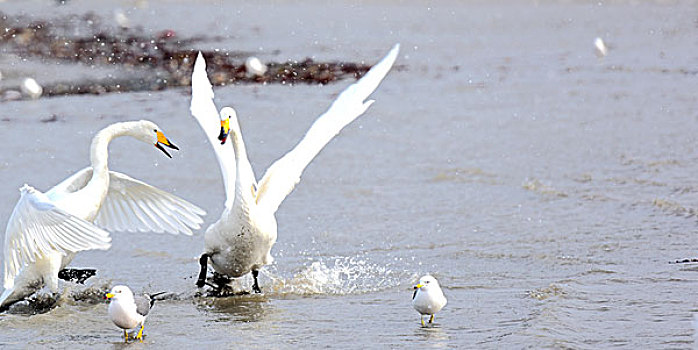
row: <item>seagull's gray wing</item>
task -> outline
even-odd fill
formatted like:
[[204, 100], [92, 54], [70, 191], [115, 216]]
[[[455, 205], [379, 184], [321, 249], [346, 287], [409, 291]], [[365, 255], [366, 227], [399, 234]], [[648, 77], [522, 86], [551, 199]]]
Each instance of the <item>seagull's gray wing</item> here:
[[147, 316], [152, 306], [152, 302], [150, 296], [148, 295], [138, 295], [134, 297], [134, 301], [137, 307], [136, 312], [139, 314], [143, 316]]

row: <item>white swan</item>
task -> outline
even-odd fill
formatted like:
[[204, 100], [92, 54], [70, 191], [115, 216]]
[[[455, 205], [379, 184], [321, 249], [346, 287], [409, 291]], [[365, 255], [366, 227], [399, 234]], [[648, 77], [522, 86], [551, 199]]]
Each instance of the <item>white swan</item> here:
[[[274, 215], [280, 204], [299, 181], [303, 170], [331, 139], [352, 121], [365, 112], [374, 101], [366, 99], [378, 86], [391, 68], [399, 52], [399, 45], [395, 45], [392, 50], [361, 79], [343, 91], [327, 111], [317, 119], [297, 146], [270, 166], [261, 180], [257, 182], [248, 158], [235, 111], [227, 106], [219, 112], [213, 102], [213, 91], [205, 70], [205, 62], [201, 52], [196, 60], [192, 77], [192, 92], [191, 111], [210, 140], [221, 167], [227, 197], [224, 210], [219, 220], [211, 225], [205, 232], [205, 251], [200, 259], [201, 271], [196, 285], [201, 288], [205, 284], [208, 258], [217, 273], [234, 278], [239, 277], [251, 272], [254, 278], [253, 291], [261, 292], [257, 279], [259, 269], [273, 261], [270, 251], [277, 238], [277, 223]], [[232, 146], [224, 145], [229, 131], [232, 135]]]
[[200, 216], [205, 214], [203, 210], [180, 198], [120, 173], [107, 170], [108, 146], [112, 139], [122, 136], [130, 136], [140, 141], [153, 145], [171, 157], [162, 146], [179, 149], [170, 142], [153, 122], [143, 120], [112, 124], [96, 134], [92, 141], [90, 152], [91, 166], [81, 170], [44, 193], [25, 184], [20, 190], [21, 196], [7, 224], [4, 245], [4, 291], [0, 297], [0, 311], [28, 296], [46, 284], [54, 294], [58, 291], [58, 274], [74, 257], [77, 252], [92, 249], [109, 249], [111, 239], [108, 232], [101, 229], [125, 231], [149, 231], [191, 234], [190, 228], [198, 229], [203, 221]]

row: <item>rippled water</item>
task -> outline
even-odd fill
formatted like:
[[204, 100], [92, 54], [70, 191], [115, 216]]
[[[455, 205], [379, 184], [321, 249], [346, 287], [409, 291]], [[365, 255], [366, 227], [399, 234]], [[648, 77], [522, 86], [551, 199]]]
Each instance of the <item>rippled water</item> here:
[[[347, 128], [308, 166], [300, 184], [278, 210], [279, 240], [273, 251], [276, 261], [263, 272], [260, 282], [265, 294], [218, 299], [197, 297], [194, 283], [204, 238], [155, 234], [114, 233], [111, 251], [81, 253], [72, 265], [100, 269], [86, 287], [67, 284], [58, 308], [32, 317], [19, 314], [0, 315], [0, 346], [121, 347], [121, 332], [109, 322], [97, 292], [119, 283], [146, 292], [169, 291], [171, 299], [157, 303], [147, 322], [145, 342], [154, 347], [187, 346], [262, 348], [320, 347], [559, 348], [690, 348], [693, 343], [692, 314], [698, 311], [695, 289], [698, 264], [671, 264], [675, 259], [696, 257], [698, 196], [696, 138], [698, 134], [695, 4], [602, 2], [528, 3], [339, 2], [320, 16], [321, 3], [260, 5], [150, 1], [147, 8], [132, 11], [131, 18], [153, 31], [170, 27], [182, 35], [217, 33], [225, 38], [209, 47], [256, 51], [263, 57], [317, 57], [376, 62], [395, 41], [403, 43], [397, 69], [391, 72], [374, 96], [377, 101], [367, 113]], [[110, 148], [110, 167], [182, 196], [208, 210], [206, 225], [217, 218], [224, 204], [220, 173], [209, 145], [188, 111], [188, 89], [158, 92], [56, 98], [0, 104], [0, 221], [6, 222], [24, 182], [44, 190], [87, 164], [89, 141], [96, 131], [112, 122], [141, 118], [154, 119], [181, 149], [172, 160], [129, 140], [117, 140]], [[233, 86], [216, 89], [218, 104], [235, 104], [251, 158], [257, 175], [295, 144], [315, 118], [346, 85], [346, 81], [327, 86]], [[442, 283], [450, 304], [436, 317], [436, 327], [424, 330], [410, 304], [412, 283], [429, 271]], [[10, 1], [4, 11], [47, 11], [40, 2], [23, 5]], [[592, 42], [599, 35], [610, 45], [608, 57], [596, 58]], [[71, 1], [57, 13], [88, 11], [89, 5]], [[252, 281], [245, 277], [238, 288], [248, 289]], [[97, 12], [110, 15], [109, 1]], [[59, 121], [42, 123], [53, 114]]]

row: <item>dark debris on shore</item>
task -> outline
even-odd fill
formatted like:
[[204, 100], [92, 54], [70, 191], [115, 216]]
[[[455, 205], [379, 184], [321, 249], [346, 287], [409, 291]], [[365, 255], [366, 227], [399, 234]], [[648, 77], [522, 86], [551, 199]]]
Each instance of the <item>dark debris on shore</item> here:
[[[116, 65], [148, 72], [138, 78], [129, 78], [88, 81], [65, 81], [44, 86], [44, 96], [75, 94], [100, 94], [114, 92], [141, 91], [154, 91], [190, 85], [193, 66], [198, 51], [191, 47], [197, 42], [221, 40], [219, 38], [195, 38], [181, 39], [172, 30], [164, 30], [152, 36], [146, 36], [143, 29], [112, 28], [102, 25], [100, 17], [92, 13], [79, 16], [75, 15], [50, 20], [30, 20], [24, 16], [12, 17], [0, 12], [0, 48], [3, 52], [12, 53], [24, 58], [34, 57], [49, 61], [77, 62], [89, 65]], [[326, 84], [340, 79], [351, 78], [358, 79], [370, 69], [370, 65], [348, 62], [316, 62], [310, 58], [300, 61], [266, 62], [267, 70], [262, 76], [249, 75], [243, 62], [247, 55], [242, 52], [204, 51], [207, 62], [207, 70], [213, 85], [224, 85], [241, 83], [284, 84]]]

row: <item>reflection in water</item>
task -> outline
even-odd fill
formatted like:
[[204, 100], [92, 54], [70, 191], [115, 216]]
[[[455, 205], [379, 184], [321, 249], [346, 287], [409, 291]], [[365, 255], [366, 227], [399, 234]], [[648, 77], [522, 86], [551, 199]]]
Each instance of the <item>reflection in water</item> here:
[[10, 306], [7, 312], [11, 314], [22, 315], [31, 315], [42, 314], [48, 312], [57, 306], [58, 297], [50, 294], [37, 294], [25, 300], [20, 301]]
[[104, 293], [110, 289], [109, 282], [96, 280], [99, 282], [89, 286], [80, 285], [72, 283], [65, 283], [63, 290], [60, 294], [54, 294], [49, 292], [41, 291], [26, 299], [18, 302], [10, 306], [8, 313], [24, 315], [32, 315], [45, 313], [50, 311], [56, 307], [63, 305], [94, 304], [102, 303]]
[[241, 322], [255, 322], [263, 320], [265, 315], [270, 311], [272, 306], [267, 297], [263, 294], [248, 294], [246, 295], [238, 295], [226, 297], [205, 297], [194, 299], [197, 307], [213, 313], [220, 314], [218, 318], [213, 321], [220, 322], [238, 321]]
[[415, 336], [419, 339], [423, 340], [427, 343], [432, 347], [439, 348], [447, 348], [449, 343], [450, 337], [446, 331], [437, 324], [433, 324], [432, 326], [428, 327], [420, 327], [415, 329]]

